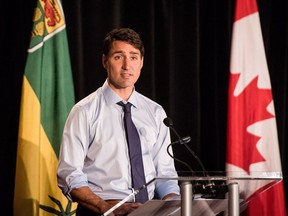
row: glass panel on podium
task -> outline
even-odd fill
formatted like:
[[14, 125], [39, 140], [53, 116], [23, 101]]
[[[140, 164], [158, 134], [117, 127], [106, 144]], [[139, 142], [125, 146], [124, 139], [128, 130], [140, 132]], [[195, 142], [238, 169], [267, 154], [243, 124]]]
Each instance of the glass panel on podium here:
[[[225, 212], [230, 216], [238, 216], [242, 210], [244, 210], [248, 202], [252, 200], [257, 195], [269, 189], [282, 180], [282, 172], [252, 172], [248, 174], [244, 172], [235, 172], [178, 172], [178, 177], [156, 177], [156, 181], [160, 181], [174, 180], [178, 181], [181, 191], [181, 196], [168, 200], [150, 200], [130, 214], [128, 216], [159, 216], [163, 215], [178, 216], [187, 216], [216, 215]], [[259, 188], [256, 195], [244, 194], [243, 192], [249, 185], [253, 185], [254, 190]]]

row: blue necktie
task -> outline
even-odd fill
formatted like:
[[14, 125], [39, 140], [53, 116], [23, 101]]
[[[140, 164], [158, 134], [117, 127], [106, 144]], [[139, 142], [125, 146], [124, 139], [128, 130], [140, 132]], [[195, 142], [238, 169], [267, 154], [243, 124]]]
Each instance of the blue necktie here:
[[[146, 183], [145, 178], [142, 157], [141, 144], [138, 132], [131, 118], [131, 106], [132, 104], [128, 102], [129, 103], [124, 104], [123, 102], [116, 103], [122, 106], [123, 106], [124, 112], [124, 121], [125, 125], [126, 137], [128, 143], [131, 168], [132, 180], [132, 185], [134, 189], [138, 189], [142, 187]], [[137, 193], [135, 198], [136, 202], [140, 202], [143, 203], [147, 201], [148, 199], [148, 193], [146, 188], [143, 188], [138, 194]]]

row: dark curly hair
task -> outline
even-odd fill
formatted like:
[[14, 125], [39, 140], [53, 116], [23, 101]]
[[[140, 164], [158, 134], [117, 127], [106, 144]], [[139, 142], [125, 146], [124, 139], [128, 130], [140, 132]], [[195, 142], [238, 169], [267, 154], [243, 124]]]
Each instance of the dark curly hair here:
[[113, 42], [116, 41], [123, 41], [128, 43], [139, 50], [141, 54], [142, 57], [144, 57], [144, 45], [138, 33], [133, 30], [129, 28], [116, 28], [107, 34], [103, 42], [103, 47], [102, 51], [105, 56], [107, 56], [111, 48]]

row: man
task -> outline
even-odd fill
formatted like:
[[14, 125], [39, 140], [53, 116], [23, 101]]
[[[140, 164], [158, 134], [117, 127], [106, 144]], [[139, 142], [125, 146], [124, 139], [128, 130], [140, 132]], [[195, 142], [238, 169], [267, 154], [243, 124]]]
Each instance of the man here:
[[[137, 129], [137, 134], [141, 142], [141, 165], [144, 169], [145, 177], [142, 178], [145, 184], [159, 176], [173, 177], [177, 176], [172, 158], [167, 154], [166, 149], [170, 141], [169, 129], [164, 125], [163, 120], [167, 115], [161, 106], [136, 91], [134, 86], [138, 79], [143, 65], [144, 55], [144, 47], [140, 36], [130, 28], [121, 28], [110, 31], [104, 40], [102, 62], [104, 67], [107, 71], [107, 78], [103, 86], [76, 104], [69, 115], [64, 130], [59, 159], [59, 165], [57, 173], [59, 186], [68, 198], [78, 203], [77, 214], [82, 216], [103, 214], [117, 203], [135, 191], [135, 181], [132, 176], [133, 163], [128, 156], [132, 154], [129, 150], [130, 142], [127, 135], [125, 117], [123, 106], [130, 103], [132, 120]], [[180, 194], [177, 181], [168, 180], [166, 181], [154, 181], [144, 190], [139, 193], [146, 193], [148, 200], [156, 196], [163, 200]], [[141, 205], [146, 200], [138, 201], [135, 195], [133, 198], [115, 210], [111, 215], [126, 215]]]

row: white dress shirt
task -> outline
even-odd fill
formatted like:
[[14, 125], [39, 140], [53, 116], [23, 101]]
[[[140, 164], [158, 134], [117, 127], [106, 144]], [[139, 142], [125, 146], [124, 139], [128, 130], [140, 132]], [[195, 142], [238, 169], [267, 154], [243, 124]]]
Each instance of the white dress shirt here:
[[[73, 107], [67, 119], [64, 129], [59, 158], [59, 164], [57, 173], [58, 179], [58, 185], [64, 194], [70, 199], [70, 190], [84, 186], [89, 186], [92, 191], [104, 200], [115, 199], [123, 199], [134, 191], [131, 185], [131, 172], [128, 149], [125, 133], [123, 118], [124, 117], [123, 108], [116, 103], [122, 100], [122, 99], [109, 87], [107, 79], [102, 87], [80, 101]], [[164, 109], [158, 104], [134, 90], [128, 101], [134, 106], [131, 107], [132, 119], [138, 131], [140, 137], [146, 181], [147, 182], [156, 177], [173, 177], [177, 176], [174, 165], [174, 161], [167, 153], [166, 149], [170, 142], [170, 134], [169, 129], [164, 125], [163, 120], [166, 116]], [[154, 191], [161, 198], [169, 193], [174, 193], [179, 194], [179, 189], [177, 181], [168, 180], [166, 181], [155, 181], [148, 186], [149, 199], [154, 198]]]

